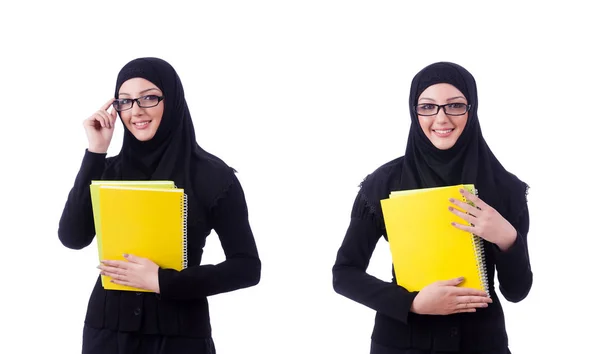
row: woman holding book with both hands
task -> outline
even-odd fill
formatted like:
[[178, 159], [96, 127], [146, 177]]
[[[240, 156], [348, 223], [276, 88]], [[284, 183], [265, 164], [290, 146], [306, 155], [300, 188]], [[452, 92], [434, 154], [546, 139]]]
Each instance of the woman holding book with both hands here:
[[[333, 285], [336, 292], [375, 310], [376, 315], [371, 344], [371, 354], [472, 353], [491, 354], [510, 353], [503, 311], [494, 287], [494, 275], [497, 270], [500, 291], [508, 301], [519, 302], [527, 296], [532, 285], [532, 278], [527, 243], [529, 216], [526, 197], [528, 186], [503, 168], [486, 143], [482, 135], [477, 114], [478, 105], [476, 83], [471, 74], [462, 67], [453, 63], [439, 62], [425, 67], [413, 78], [409, 100], [411, 123], [405, 155], [380, 166], [363, 181], [353, 206], [350, 223], [333, 268]], [[456, 214], [472, 226], [453, 225], [462, 230], [476, 234], [484, 240], [484, 249], [491, 297], [482, 291], [459, 286], [463, 279], [441, 279], [417, 291], [410, 292], [396, 284], [395, 273], [391, 282], [385, 282], [365, 272], [380, 236], [387, 238], [380, 200], [387, 198], [391, 191], [455, 185], [474, 184], [478, 191], [477, 196], [465, 191], [460, 191], [466, 199], [474, 203], [475, 207], [456, 200], [448, 200], [448, 212]]]
[[[83, 332], [83, 353], [159, 353], [163, 354], [216, 353], [212, 339], [207, 297], [213, 295], [256, 285], [260, 280], [261, 264], [248, 218], [248, 212], [243, 190], [232, 168], [215, 156], [205, 151], [197, 144], [193, 125], [180, 79], [170, 64], [158, 58], [140, 58], [127, 63], [119, 72], [114, 97], [83, 123], [89, 142], [83, 161], [67, 200], [59, 225], [59, 238], [65, 246], [74, 249], [81, 249], [89, 245], [96, 236], [89, 188], [92, 180], [172, 180], [180, 188], [184, 188], [188, 197], [187, 238], [188, 267], [181, 271], [161, 268], [151, 260], [130, 254], [121, 259], [106, 260], [99, 266], [101, 274], [109, 276], [115, 283], [148, 290], [143, 292], [104, 290], [99, 276], [89, 301]], [[211, 230], [216, 230], [227, 259], [218, 265], [200, 265], [204, 244]], [[106, 157], [118, 114], [125, 128], [121, 152], [113, 157]]]

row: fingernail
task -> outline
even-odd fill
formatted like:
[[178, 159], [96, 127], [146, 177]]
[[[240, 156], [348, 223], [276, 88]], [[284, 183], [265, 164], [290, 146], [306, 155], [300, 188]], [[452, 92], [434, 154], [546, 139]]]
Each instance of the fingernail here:
[[130, 256], [126, 253], [122, 255], [125, 257], [127, 257]]
[[453, 202], [454, 204], [455, 200], [454, 198], [450, 198], [449, 200], [452, 204]]
[[455, 209], [451, 206], [449, 206], [448, 209], [449, 211], [453, 211]]

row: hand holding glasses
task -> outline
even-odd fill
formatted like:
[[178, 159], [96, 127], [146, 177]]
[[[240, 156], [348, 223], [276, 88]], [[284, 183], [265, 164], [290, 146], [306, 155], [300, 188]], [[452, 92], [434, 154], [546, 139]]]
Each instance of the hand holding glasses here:
[[117, 116], [117, 111], [114, 109], [110, 109], [113, 104], [114, 98], [109, 99], [102, 107], [83, 122], [89, 144], [88, 151], [96, 153], [106, 153], [110, 144], [114, 130], [114, 126]]

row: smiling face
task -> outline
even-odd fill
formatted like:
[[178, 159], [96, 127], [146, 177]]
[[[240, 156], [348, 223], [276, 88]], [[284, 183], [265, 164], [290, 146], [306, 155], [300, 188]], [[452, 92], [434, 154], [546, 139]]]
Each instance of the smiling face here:
[[119, 112], [122, 120], [125, 126], [135, 137], [138, 141], [147, 141], [152, 139], [155, 135], [161, 122], [164, 110], [164, 101], [158, 98], [163, 96], [162, 92], [158, 87], [148, 80], [141, 78], [133, 78], [124, 82], [119, 89], [118, 104], [128, 107], [132, 99], [138, 99], [142, 106], [156, 105], [152, 107], [142, 108], [137, 102], [133, 101], [133, 106], [129, 109], [123, 110]]
[[447, 115], [442, 107], [436, 115], [427, 116], [418, 114], [418, 119], [422, 130], [435, 147], [441, 150], [446, 150], [451, 148], [456, 142], [465, 128], [468, 117], [468, 111], [462, 112], [462, 105], [468, 104], [467, 100], [463, 94], [455, 87], [446, 83], [441, 83], [430, 86], [422, 92], [418, 99], [417, 103], [424, 111], [437, 109], [434, 105], [443, 105], [450, 104], [446, 108], [450, 114], [454, 111], [463, 113], [459, 115]]

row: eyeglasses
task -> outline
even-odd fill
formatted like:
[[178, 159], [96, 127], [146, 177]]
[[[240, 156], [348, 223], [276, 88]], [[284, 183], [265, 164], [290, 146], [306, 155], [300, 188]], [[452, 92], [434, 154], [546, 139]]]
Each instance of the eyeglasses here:
[[151, 95], [147, 95], [138, 98], [132, 99], [134, 98], [129, 98], [117, 99], [113, 101], [113, 107], [118, 111], [123, 111], [128, 110], [132, 108], [135, 101], [139, 107], [144, 108], [150, 108], [158, 105], [164, 98], [164, 96]]
[[458, 116], [462, 115], [466, 113], [470, 110], [471, 106], [463, 103], [451, 103], [443, 105], [438, 105], [429, 103], [419, 104], [420, 105], [415, 106], [415, 110], [418, 115], [425, 116], [434, 116], [438, 114], [441, 107], [447, 116]]

